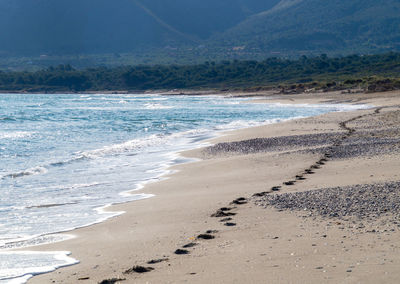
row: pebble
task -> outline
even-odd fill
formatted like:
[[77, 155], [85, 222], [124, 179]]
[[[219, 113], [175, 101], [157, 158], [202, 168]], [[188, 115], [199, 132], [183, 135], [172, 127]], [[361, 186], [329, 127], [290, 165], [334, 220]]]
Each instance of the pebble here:
[[[308, 211], [311, 217], [319, 216], [332, 218], [333, 217], [345, 220], [349, 217], [355, 216], [362, 220], [363, 219], [375, 220], [382, 216], [393, 215], [392, 222], [397, 221], [400, 217], [400, 182], [389, 182], [387, 183], [367, 184], [342, 187], [327, 188], [309, 191], [267, 195], [256, 201], [256, 204], [265, 207], [273, 206], [279, 210], [300, 211]], [[363, 224], [358, 227], [364, 227]]]
[[304, 135], [285, 136], [279, 137], [250, 139], [236, 142], [220, 143], [207, 148], [204, 150], [206, 154], [215, 155], [225, 153], [236, 153], [247, 154], [260, 152], [279, 151], [288, 150], [294, 147], [298, 148], [311, 147], [321, 145], [327, 145], [332, 143], [340, 137], [340, 132], [335, 133], [323, 133]]

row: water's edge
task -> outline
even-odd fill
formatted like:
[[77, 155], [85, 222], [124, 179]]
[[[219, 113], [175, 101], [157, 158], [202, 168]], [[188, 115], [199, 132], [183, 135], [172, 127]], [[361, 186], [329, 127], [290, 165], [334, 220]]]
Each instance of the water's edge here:
[[[135, 195], [135, 200], [130, 200], [123, 202], [106, 204], [95, 209], [99, 214], [105, 217], [99, 219], [94, 222], [81, 226], [64, 230], [59, 232], [54, 232], [50, 234], [35, 236], [39, 240], [35, 245], [35, 241], [28, 243], [26, 247], [38, 246], [56, 242], [64, 241], [73, 237], [73, 231], [80, 228], [94, 225], [95, 224], [107, 221], [108, 219], [116, 217], [124, 213], [115, 211], [109, 210], [112, 205], [127, 203], [155, 196], [151, 194], [139, 194], [136, 192], [143, 189], [147, 183], [160, 181], [166, 179], [171, 173], [171, 166], [179, 165], [196, 161], [198, 159], [186, 158], [180, 154], [184, 151], [201, 148], [210, 145], [208, 140], [227, 135], [232, 131], [275, 123], [302, 118], [311, 116], [302, 116], [283, 119], [278, 119], [266, 121], [257, 125], [251, 125], [247, 127], [237, 125], [229, 130], [221, 129], [214, 129], [212, 133], [208, 133], [208, 137], [201, 138], [197, 141], [187, 144], [185, 149], [175, 152], [169, 152], [169, 161], [163, 165], [161, 172], [150, 179], [140, 182], [135, 189], [121, 192], [119, 194], [124, 196]], [[73, 265], [80, 262], [70, 257], [70, 252], [55, 252], [21, 251], [20, 249], [17, 251], [12, 250], [10, 251], [0, 252], [0, 257], [10, 257], [11, 254], [14, 257], [32, 258], [32, 263], [39, 262], [39, 259], [45, 256], [54, 259], [55, 264], [52, 266], [38, 267], [34, 267], [29, 271], [17, 278], [12, 278], [0, 280], [0, 283], [10, 283], [14, 284], [25, 283], [29, 279], [35, 275], [51, 272], [61, 267]], [[366, 108], [366, 106], [354, 106], [346, 109], [345, 105], [328, 105], [325, 105], [331, 108], [339, 108], [335, 111], [353, 111], [362, 108]], [[322, 105], [291, 105], [298, 107], [325, 107]], [[107, 213], [108, 217], [103, 214]], [[24, 247], [23, 243], [21, 246]]]

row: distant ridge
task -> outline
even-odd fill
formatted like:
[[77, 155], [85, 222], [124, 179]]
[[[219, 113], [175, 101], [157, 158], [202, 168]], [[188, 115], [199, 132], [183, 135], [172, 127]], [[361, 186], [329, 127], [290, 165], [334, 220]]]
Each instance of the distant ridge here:
[[144, 5], [138, 0], [132, 0], [136, 5], [142, 9], [151, 17], [162, 26], [173, 33], [177, 34], [177, 35], [186, 39], [192, 42], [197, 43], [199, 42], [199, 39], [189, 34], [186, 34], [178, 30], [172, 26], [170, 25], [155, 14], [148, 8]]
[[270, 9], [262, 12], [253, 16], [254, 17], [263, 17], [273, 13], [277, 12], [281, 10], [287, 9], [294, 5], [295, 5], [305, 0], [282, 0], [276, 5]]
[[[1, 0], [0, 5], [0, 61], [5, 58], [26, 56], [33, 57], [42, 55], [57, 56], [82, 56], [108, 54], [132, 54], [133, 62], [141, 63], [175, 62], [190, 62], [202, 59], [218, 60], [227, 59], [260, 59], [273, 56], [284, 57], [297, 57], [303, 55], [317, 55], [325, 53], [329, 55], [366, 54], [400, 50], [400, 1], [394, 0], [220, 0], [81, 0]], [[91, 56], [91, 62], [95, 62], [99, 58]]]
[[197, 46], [214, 34], [223, 32], [251, 16], [275, 5], [279, 0], [182, 0], [56, 0], [0, 0], [0, 54], [11, 55], [60, 54], [133, 52], [167, 47]]
[[238, 44], [245, 44], [247, 49], [267, 53], [278, 52], [283, 55], [293, 55], [327, 53], [335, 55], [357, 53], [372, 53], [400, 49], [400, 1], [392, 0], [351, 0], [347, 1], [335, 0], [326, 1], [320, 0], [282, 0], [277, 5], [270, 9], [259, 13], [248, 18], [218, 37], [211, 40], [217, 44], [222, 43], [226, 47]]

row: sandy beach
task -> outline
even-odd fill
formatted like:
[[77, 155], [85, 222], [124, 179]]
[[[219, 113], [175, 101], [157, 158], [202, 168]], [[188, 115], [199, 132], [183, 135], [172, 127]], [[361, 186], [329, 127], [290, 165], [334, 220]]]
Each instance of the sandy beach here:
[[186, 152], [182, 155], [200, 160], [173, 167], [170, 175], [163, 181], [146, 185], [140, 192], [154, 194], [153, 198], [112, 206], [109, 210], [127, 212], [103, 223], [69, 232], [77, 237], [70, 240], [29, 249], [56, 251], [71, 251], [71, 257], [80, 260], [79, 264], [34, 277], [27, 283], [274, 283], [399, 283], [400, 276], [400, 92], [343, 94], [333, 93], [258, 96], [255, 100], [296, 104], [317, 103], [370, 104], [372, 108], [358, 111], [334, 113], [235, 131], [210, 141], [213, 146]]

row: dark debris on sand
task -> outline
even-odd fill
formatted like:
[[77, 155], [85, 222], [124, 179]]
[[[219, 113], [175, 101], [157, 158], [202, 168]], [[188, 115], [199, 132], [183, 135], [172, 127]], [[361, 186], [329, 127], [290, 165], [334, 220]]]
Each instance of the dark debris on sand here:
[[307, 212], [312, 216], [332, 217], [337, 218], [356, 217], [360, 219], [374, 219], [391, 214], [396, 219], [400, 218], [400, 182], [391, 182], [387, 183], [358, 185], [352, 186], [330, 188], [301, 192], [267, 195], [261, 198], [257, 199], [256, 204], [266, 207], [272, 206], [280, 210], [302, 211]]
[[190, 243], [189, 243], [185, 245], [182, 246], [182, 248], [189, 248], [194, 247], [199, 244], [192, 242]]
[[219, 221], [221, 222], [225, 222], [230, 221], [233, 219], [230, 217], [226, 218], [224, 218]]
[[155, 269], [152, 267], [135, 266], [133, 266], [133, 267], [123, 272], [124, 274], [128, 274], [136, 272], [137, 273], [144, 273], [149, 272]]
[[213, 217], [227, 217], [236, 215], [236, 213], [231, 212], [227, 212], [223, 210], [219, 209], [215, 212], [217, 213], [214, 213], [210, 216]]
[[174, 253], [178, 255], [183, 255], [191, 253], [187, 250], [185, 249], [176, 249]]
[[124, 281], [127, 279], [123, 278], [124, 279], [120, 278], [113, 278], [111, 279], [107, 279], [103, 280], [100, 282], [98, 283], [101, 284], [114, 284], [118, 282]]
[[201, 234], [197, 236], [197, 239], [201, 239], [208, 240], [213, 239], [216, 237], [210, 234]]
[[243, 197], [239, 197], [241, 198], [238, 198], [232, 201], [231, 204], [240, 205], [246, 204], [247, 203], [247, 199]]
[[167, 258], [162, 258], [160, 259], [154, 259], [147, 262], [147, 264], [155, 264], [159, 263], [170, 260]]

